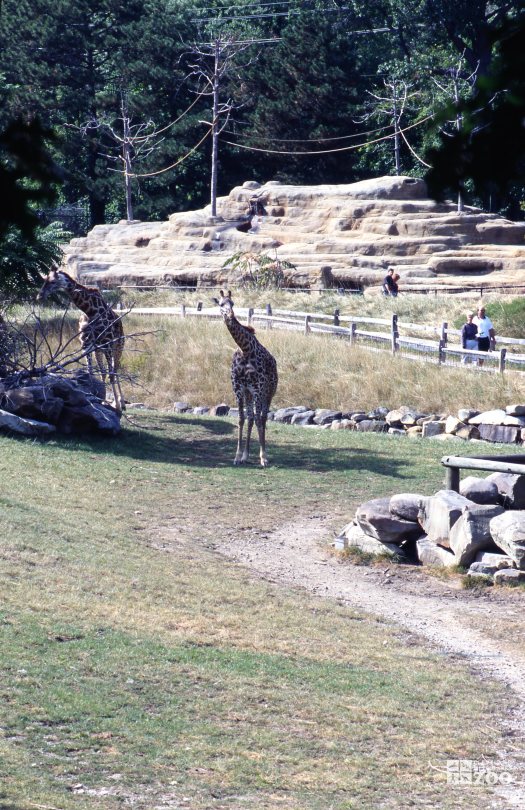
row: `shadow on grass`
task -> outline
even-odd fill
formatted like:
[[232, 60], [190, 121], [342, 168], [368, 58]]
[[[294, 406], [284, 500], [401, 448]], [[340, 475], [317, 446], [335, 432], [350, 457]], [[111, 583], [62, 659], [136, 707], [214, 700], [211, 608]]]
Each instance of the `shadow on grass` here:
[[[154, 463], [204, 467], [210, 469], [232, 468], [236, 445], [237, 424], [227, 420], [171, 415], [156, 415], [153, 421], [146, 416], [139, 422], [133, 422], [133, 429], [124, 429], [120, 437], [106, 438], [98, 436], [86, 436], [81, 438], [55, 437], [53, 441], [65, 449], [76, 451], [81, 450]], [[403, 477], [403, 470], [410, 467], [410, 461], [392, 457], [386, 447], [384, 453], [348, 445], [344, 447], [312, 447], [306, 442], [297, 441], [297, 433], [291, 428], [285, 429], [277, 435], [268, 437], [267, 448], [271, 468], [305, 470], [317, 472], [342, 472], [358, 469], [381, 475]], [[253, 471], [263, 470], [259, 464], [259, 442], [254, 428], [249, 462], [245, 467]], [[187, 435], [176, 437], [168, 433], [186, 428]]]

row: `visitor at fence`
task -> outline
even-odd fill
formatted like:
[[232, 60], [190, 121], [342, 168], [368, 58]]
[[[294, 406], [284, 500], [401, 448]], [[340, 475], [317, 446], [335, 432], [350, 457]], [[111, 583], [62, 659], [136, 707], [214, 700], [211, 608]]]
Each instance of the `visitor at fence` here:
[[[478, 329], [477, 324], [473, 322], [475, 315], [474, 311], [467, 314], [467, 320], [463, 325], [461, 331], [461, 338], [462, 348], [470, 350], [478, 350], [478, 342], [477, 335]], [[465, 364], [472, 362], [474, 358], [470, 355], [464, 355], [461, 362]]]
[[[480, 306], [478, 309], [477, 314], [473, 319], [473, 323], [475, 323], [477, 327], [478, 350], [485, 352], [495, 348], [495, 330], [493, 324], [486, 314], [484, 306]], [[484, 361], [482, 359], [478, 359], [478, 366], [482, 366]]]
[[396, 297], [398, 293], [398, 281], [400, 277], [399, 275], [394, 273], [394, 268], [389, 268], [383, 282], [382, 289], [384, 295]]

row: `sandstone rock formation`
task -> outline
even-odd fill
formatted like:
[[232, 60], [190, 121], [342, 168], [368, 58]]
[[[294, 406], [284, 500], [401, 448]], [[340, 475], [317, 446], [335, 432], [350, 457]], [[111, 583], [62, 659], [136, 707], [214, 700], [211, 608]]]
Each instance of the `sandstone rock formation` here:
[[98, 282], [106, 286], [123, 284], [201, 286], [222, 285], [239, 281], [239, 273], [223, 268], [226, 260], [240, 251], [257, 255], [264, 254], [295, 265], [287, 274], [286, 283], [296, 287], [319, 288], [378, 289], [389, 265], [402, 275], [402, 289], [451, 285], [466, 286], [520, 284], [525, 278], [525, 223], [515, 223], [469, 206], [459, 215], [454, 203], [439, 204], [428, 198], [424, 180], [402, 176], [386, 177], [344, 185], [294, 186], [271, 181], [262, 185], [250, 180], [218, 200], [218, 216], [212, 219], [209, 207], [197, 211], [172, 214], [166, 222], [123, 221], [114, 225], [98, 225], [86, 237], [73, 239], [66, 249], [66, 270], [86, 283]]

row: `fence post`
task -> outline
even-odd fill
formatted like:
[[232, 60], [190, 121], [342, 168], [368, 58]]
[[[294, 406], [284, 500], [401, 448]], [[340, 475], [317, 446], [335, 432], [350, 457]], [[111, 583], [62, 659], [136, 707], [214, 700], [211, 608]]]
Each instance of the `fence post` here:
[[446, 346], [448, 341], [448, 322], [443, 322], [441, 326], [441, 332], [440, 339], [443, 343], [444, 346]]
[[501, 348], [499, 354], [499, 372], [502, 373], [505, 371], [505, 367], [506, 355], [507, 351], [506, 348]]
[[[269, 302], [266, 306], [266, 313], [270, 318], [272, 315], [272, 308], [270, 303]], [[271, 321], [267, 321], [266, 324], [266, 329], [269, 329], [273, 327], [273, 325]]]
[[350, 347], [354, 345], [356, 341], [356, 336], [357, 326], [355, 322], [351, 322], [350, 325], [350, 335], [349, 339], [350, 343]]
[[181, 315], [184, 319], [186, 316], [186, 308], [185, 304], [182, 304], [181, 307]]
[[197, 304], [197, 310], [198, 312], [202, 311], [203, 304], [200, 300]]
[[254, 310], [253, 308], [249, 308], [248, 311], [248, 324], [251, 325], [253, 316], [254, 314]]
[[442, 339], [439, 340], [438, 349], [438, 360], [439, 364], [441, 364], [445, 362], [446, 357], [445, 352], [446, 342]]
[[392, 353], [395, 354], [399, 348], [398, 339], [399, 338], [398, 325], [397, 326], [398, 321], [397, 314], [393, 313], [392, 315], [391, 330], [391, 339]]
[[304, 323], [304, 333], [307, 334], [311, 331], [310, 323], [311, 319], [311, 315], [306, 315]]
[[333, 318], [333, 323], [335, 326], [339, 326], [340, 324], [340, 320], [339, 316], [340, 314], [340, 310], [335, 308]]

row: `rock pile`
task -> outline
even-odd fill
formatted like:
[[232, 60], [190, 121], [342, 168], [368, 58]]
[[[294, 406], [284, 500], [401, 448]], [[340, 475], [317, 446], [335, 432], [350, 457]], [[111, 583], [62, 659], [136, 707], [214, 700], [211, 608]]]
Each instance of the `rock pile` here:
[[[476, 440], [496, 443], [525, 444], [525, 404], [513, 404], [504, 408], [481, 412], [474, 409], [459, 409], [457, 416], [422, 412], [408, 406], [401, 406], [395, 409], [380, 406], [369, 411], [343, 411], [331, 409], [316, 409], [301, 405], [281, 408], [269, 413], [268, 419], [277, 422], [306, 427], [337, 430], [353, 430], [361, 432], [382, 432], [394, 435], [452, 441]], [[196, 415], [237, 416], [239, 411], [224, 403], [214, 406], [200, 406], [194, 408], [185, 402], [175, 402], [172, 409], [179, 413], [192, 412]]]
[[525, 583], [525, 476], [502, 473], [494, 473], [485, 478], [466, 477], [460, 486], [460, 493], [444, 489], [429, 497], [409, 492], [367, 501], [357, 509], [353, 521], [344, 528], [334, 544], [339, 549], [353, 547], [368, 553], [386, 555], [430, 566], [460, 566], [468, 569], [467, 575], [471, 577], [483, 577], [491, 582], [511, 584]]
[[18, 375], [0, 380], [0, 429], [27, 436], [44, 437], [56, 432], [66, 434], [94, 432], [112, 436], [120, 432], [120, 414], [104, 401], [105, 387], [101, 381], [89, 377], [88, 372], [80, 372], [74, 376], [68, 378], [53, 374], [37, 377]]
[[337, 430], [346, 429], [364, 432], [385, 432], [395, 435], [406, 435], [410, 437], [434, 438], [444, 440], [479, 440], [498, 443], [521, 444], [525, 439], [525, 405], [515, 404], [502, 409], [496, 409], [483, 412], [473, 409], [460, 409], [456, 415], [424, 413], [404, 405], [392, 410], [385, 407], [379, 407], [369, 411], [351, 411], [345, 412], [328, 409], [312, 409], [305, 406], [297, 406], [278, 409], [273, 415], [274, 421], [306, 426], [317, 426]]
[[153, 285], [216, 286], [239, 283], [242, 279], [239, 270], [225, 270], [225, 261], [238, 253], [270, 256], [294, 266], [285, 272], [287, 286], [306, 288], [342, 287], [352, 289], [378, 288], [388, 267], [393, 266], [402, 276], [402, 290], [421, 289], [454, 283], [465, 286], [484, 284], [522, 284], [525, 267], [525, 223], [513, 222], [468, 206], [459, 214], [455, 203], [437, 203], [429, 198], [423, 179], [388, 176], [342, 185], [296, 186], [273, 181], [262, 184], [250, 180], [217, 201], [218, 217], [212, 217], [210, 207], [197, 211], [173, 213], [166, 222], [126, 222], [95, 226], [85, 237], [73, 239], [67, 247], [65, 269], [84, 283]]

